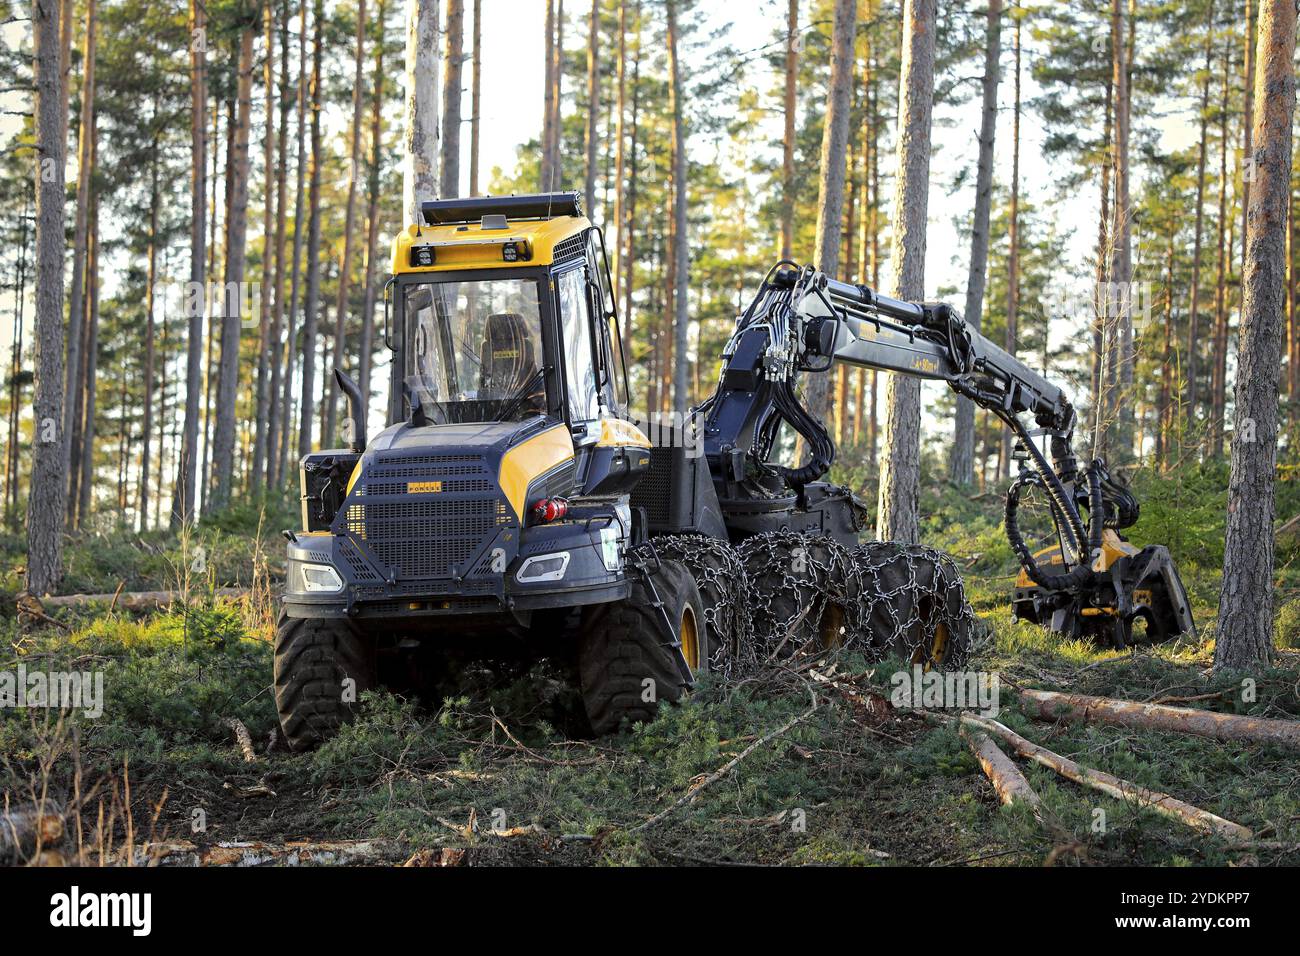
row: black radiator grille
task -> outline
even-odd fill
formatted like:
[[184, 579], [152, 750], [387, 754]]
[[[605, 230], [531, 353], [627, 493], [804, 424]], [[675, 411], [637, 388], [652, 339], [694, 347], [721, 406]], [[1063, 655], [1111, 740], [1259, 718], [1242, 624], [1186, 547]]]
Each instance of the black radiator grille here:
[[[356, 491], [342, 515], [345, 530], [363, 541], [368, 550], [396, 580], [442, 578], [467, 571], [464, 565], [477, 554], [509, 515], [482, 457], [424, 455], [379, 460], [360, 478]], [[408, 492], [408, 482], [431, 486], [413, 494]]]

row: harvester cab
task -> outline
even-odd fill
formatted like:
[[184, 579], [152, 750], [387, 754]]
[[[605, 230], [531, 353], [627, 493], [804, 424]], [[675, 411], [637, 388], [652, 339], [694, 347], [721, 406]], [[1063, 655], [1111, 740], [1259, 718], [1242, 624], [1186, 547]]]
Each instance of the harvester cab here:
[[[667, 646], [664, 694], [672, 698], [702, 668], [698, 596], [685, 590], [666, 599], [638, 592], [624, 562], [639, 535], [628, 493], [650, 465], [650, 441], [626, 416], [627, 379], [602, 232], [583, 216], [576, 193], [426, 201], [421, 222], [408, 227], [394, 240], [384, 335], [392, 355], [386, 428], [367, 441], [359, 389], [336, 371], [352, 406], [351, 447], [314, 452], [302, 461], [302, 530], [289, 536], [287, 581], [277, 647], [277, 689], [283, 725], [292, 744], [307, 744], [327, 734], [347, 710], [337, 699], [340, 680], [355, 691], [375, 684], [387, 657], [408, 657], [450, 635], [480, 635], [479, 653], [490, 654], [513, 641], [536, 649], [568, 630], [646, 629], [644, 639]], [[605, 641], [586, 640], [588, 710], [597, 729], [618, 721], [627, 707], [610, 708], [613, 696], [643, 690], [623, 687], [609, 671]], [[589, 609], [634, 598], [651, 609], [601, 624]]]

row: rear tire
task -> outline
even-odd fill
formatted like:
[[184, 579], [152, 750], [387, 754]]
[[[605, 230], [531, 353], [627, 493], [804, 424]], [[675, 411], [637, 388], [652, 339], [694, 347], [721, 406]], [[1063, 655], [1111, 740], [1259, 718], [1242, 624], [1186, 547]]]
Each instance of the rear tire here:
[[[658, 609], [653, 606], [653, 594], [644, 580], [636, 580], [627, 599], [593, 606], [584, 615], [578, 654], [579, 680], [585, 712], [592, 731], [599, 736], [616, 731], [622, 722], [647, 722], [653, 718], [660, 701], [677, 702], [686, 688], [675, 661], [676, 649], [667, 645]], [[694, 578], [681, 562], [661, 559], [653, 575], [654, 585], [674, 628], [673, 638], [683, 643], [683, 652], [695, 675], [707, 673], [711, 651], [703, 604]]]
[[[307, 750], [335, 734], [340, 726], [354, 716], [355, 702], [362, 692], [376, 685], [376, 659], [374, 645], [348, 621], [331, 619], [293, 619], [281, 612], [277, 630], [274, 655], [274, 689], [281, 726], [290, 748], [297, 751]], [[349, 679], [355, 683], [349, 687], [344, 684]]]

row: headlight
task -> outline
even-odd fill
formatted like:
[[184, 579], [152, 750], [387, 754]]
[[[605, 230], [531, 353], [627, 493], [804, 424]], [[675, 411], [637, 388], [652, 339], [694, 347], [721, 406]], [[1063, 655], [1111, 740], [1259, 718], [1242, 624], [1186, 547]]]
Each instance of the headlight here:
[[516, 574], [516, 579], [521, 583], [537, 583], [563, 580], [570, 558], [570, 552], [563, 551], [529, 557], [522, 564]]
[[304, 590], [308, 592], [324, 592], [331, 593], [340, 591], [343, 586], [343, 582], [335, 569], [328, 565], [305, 563], [301, 565], [301, 573]]

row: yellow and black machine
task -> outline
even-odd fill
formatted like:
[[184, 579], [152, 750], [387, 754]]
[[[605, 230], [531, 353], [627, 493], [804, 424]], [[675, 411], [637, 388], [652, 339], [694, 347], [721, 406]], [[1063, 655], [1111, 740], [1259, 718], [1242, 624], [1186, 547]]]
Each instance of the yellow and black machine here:
[[[629, 417], [628, 380], [602, 231], [584, 218], [577, 193], [425, 201], [421, 219], [395, 237], [383, 335], [392, 355], [386, 428], [367, 440], [360, 390], [341, 370], [334, 373], [352, 408], [350, 447], [316, 452], [302, 459], [302, 528], [287, 532], [287, 576], [275, 651], [275, 691], [283, 729], [292, 747], [307, 747], [334, 732], [364, 689], [398, 678], [426, 676], [452, 650], [473, 659], [510, 655], [564, 657], [572, 661], [588, 724], [597, 733], [652, 716], [659, 701], [677, 699], [710, 664], [718, 650], [698, 581], [686, 563], [655, 552], [662, 535], [723, 549], [768, 533], [818, 534], [852, 548], [867, 525], [867, 508], [848, 490], [822, 481], [836, 451], [824, 424], [809, 416], [795, 390], [801, 374], [826, 372], [836, 361], [945, 381], [1009, 424], [1028, 466], [1008, 494], [1006, 529], [1026, 572], [1012, 596], [1015, 613], [1068, 633], [1096, 633], [1121, 644], [1141, 616], [1163, 637], [1193, 630], [1185, 594], [1164, 548], [1131, 549], [1117, 534], [1136, 517], [1136, 505], [1096, 461], [1080, 470], [1068, 449], [1075, 413], [1061, 391], [971, 329], [947, 306], [901, 302], [784, 261], [773, 268], [736, 325], [714, 394], [677, 427], [654, 429], [656, 443]], [[1060, 538], [1053, 554], [1031, 554], [1016, 525], [1021, 493], [1032, 485], [1048, 495]], [[784, 427], [804, 437], [811, 456], [798, 468], [776, 463]], [[1018, 418], [1031, 413], [1052, 446], [1050, 465]]]

